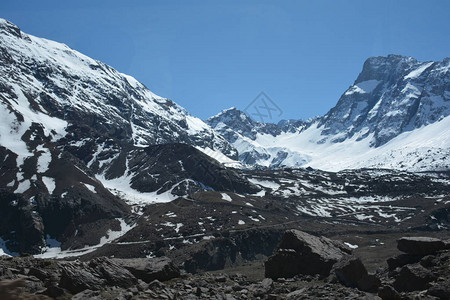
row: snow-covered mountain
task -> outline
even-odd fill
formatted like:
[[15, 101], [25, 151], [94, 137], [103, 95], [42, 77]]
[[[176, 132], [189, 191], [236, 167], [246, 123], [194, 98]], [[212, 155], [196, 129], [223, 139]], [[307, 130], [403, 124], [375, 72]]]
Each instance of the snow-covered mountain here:
[[[236, 157], [236, 151], [227, 141], [199, 119], [189, 114], [186, 110], [170, 100], [155, 95], [132, 77], [125, 75], [62, 44], [25, 34], [18, 27], [7, 21], [0, 18], [0, 98], [2, 125], [0, 132], [1, 146], [17, 155], [17, 167], [21, 168], [25, 162], [33, 158], [37, 161], [37, 174], [43, 174], [52, 160], [53, 147], [61, 152], [67, 152], [72, 154], [98, 175], [106, 180], [130, 176], [127, 165], [131, 148], [157, 144], [176, 143], [183, 143], [195, 146], [204, 151], [220, 152], [231, 158]], [[24, 192], [32, 185], [29, 181], [33, 174], [29, 176], [14, 178], [8, 183], [14, 192]], [[47, 184], [50, 180], [44, 183], [51, 192], [54, 184]]]
[[[23, 33], [18, 27], [6, 20], [0, 18], [0, 158], [2, 162], [0, 175], [1, 209], [0, 217], [5, 224], [0, 227], [0, 238], [7, 239], [11, 249], [33, 253], [44, 247], [46, 234], [63, 242], [77, 237], [79, 245], [96, 244], [109, 228], [119, 227], [130, 210], [123, 200], [133, 203], [169, 201], [186, 192], [224, 186], [238, 190], [254, 189], [251, 184], [208, 157], [202, 151], [232, 163], [237, 154], [236, 150], [220, 135], [209, 126], [172, 101], [155, 95], [135, 79], [84, 55], [62, 44]], [[167, 143], [167, 148], [150, 150], [148, 146]], [[89, 235], [89, 240], [83, 240], [82, 233], [96, 227]], [[179, 157], [164, 155], [165, 152], [180, 153]], [[159, 157], [161, 161], [149, 158], [149, 154]], [[214, 178], [207, 178], [209, 172], [214, 172]]]
[[[290, 174], [274, 183], [268, 179], [288, 170], [262, 170], [265, 176], [255, 176], [259, 170], [237, 170], [226, 167], [240, 165], [236, 159], [248, 165], [277, 166], [310, 166], [327, 170], [373, 166], [417, 170], [447, 170], [450, 145], [449, 88], [449, 59], [439, 63], [420, 63], [412, 59], [397, 56], [369, 59], [354, 85], [345, 92], [338, 104], [326, 116], [305, 121], [283, 121], [277, 124], [267, 124], [253, 121], [238, 109], [230, 109], [203, 122], [172, 101], [155, 95], [132, 77], [125, 75], [62, 44], [25, 34], [14, 24], [0, 18], [0, 177], [0, 248], [13, 252], [39, 253], [56, 238], [62, 251], [93, 250], [132, 231], [134, 220], [144, 213], [153, 213], [153, 208], [141, 211], [143, 205], [160, 202], [159, 209], [174, 205], [183, 210], [197, 201], [192, 213], [198, 213], [196, 206], [205, 205], [222, 218], [210, 228], [218, 228], [228, 215], [201, 200], [229, 203], [230, 194], [251, 212], [258, 203], [266, 210], [274, 197], [299, 199], [313, 190], [320, 194], [349, 193], [353, 189], [346, 180], [336, 179], [334, 174], [311, 178], [310, 182], [298, 182], [311, 170], [301, 170], [299, 177]], [[276, 208], [277, 221], [286, 218]], [[354, 188], [362, 190], [358, 176]], [[241, 216], [234, 216], [233, 221], [242, 224]], [[413, 182], [430, 181], [418, 176]], [[180, 206], [165, 203], [176, 199]], [[234, 204], [226, 208], [235, 215]], [[327, 184], [316, 187], [326, 176]], [[193, 217], [189, 220], [200, 226], [200, 222]], [[405, 183], [412, 174], [404, 173]], [[205, 219], [212, 220], [211, 215], [205, 215]], [[394, 180], [387, 185], [398, 185]], [[148, 224], [145, 217], [139, 221]]]
[[419, 62], [413, 58], [395, 55], [369, 58], [365, 63], [362, 71], [352, 86], [347, 89], [338, 102], [325, 116], [304, 122], [283, 121], [278, 124], [263, 124], [252, 120], [235, 108], [226, 110], [206, 121], [224, 136], [239, 151], [239, 160], [249, 165], [303, 167], [309, 166], [326, 170], [337, 170], [366, 167], [391, 168], [415, 171], [438, 170], [450, 170], [450, 71], [450, 57], [440, 62]]

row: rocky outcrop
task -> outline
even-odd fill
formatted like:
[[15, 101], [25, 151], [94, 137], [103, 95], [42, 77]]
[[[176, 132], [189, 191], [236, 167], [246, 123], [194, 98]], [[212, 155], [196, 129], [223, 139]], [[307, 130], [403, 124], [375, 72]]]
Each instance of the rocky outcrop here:
[[154, 280], [164, 281], [172, 279], [180, 276], [180, 271], [172, 262], [169, 258], [165, 257], [161, 257], [159, 258], [146, 258], [124, 259], [111, 259], [112, 262], [118, 265], [127, 270], [136, 277], [148, 283]]
[[405, 254], [400, 254], [393, 257], [387, 259], [387, 262], [389, 270], [392, 271], [396, 269], [397, 268], [405, 266], [405, 265], [419, 262], [422, 258], [423, 257], [419, 255]]
[[128, 288], [137, 284], [139, 279], [145, 282], [150, 282], [154, 280], [166, 281], [180, 276], [180, 271], [172, 263], [169, 258], [158, 258], [152, 259], [148, 258], [126, 259], [111, 259], [103, 257], [96, 258], [86, 263], [82, 262], [66, 262], [60, 263], [61, 273], [61, 277], [59, 286], [69, 291], [73, 294], [79, 293], [86, 290], [100, 290], [107, 286], [112, 286], [124, 288]]
[[388, 259], [389, 270], [387, 278], [384, 279], [384, 284], [379, 290], [378, 294], [383, 300], [412, 299], [416, 297], [427, 295], [430, 297], [425, 299], [449, 299], [450, 295], [449, 283], [447, 279], [450, 275], [450, 254], [443, 241], [439, 239], [426, 237], [405, 237], [397, 240], [397, 248], [411, 254], [402, 254], [398, 255], [393, 258]]
[[407, 265], [401, 268], [397, 276], [396, 277], [393, 285], [396, 290], [400, 292], [407, 292], [420, 290], [424, 290], [430, 287], [429, 283], [435, 280], [436, 278], [431, 271], [421, 266], [416, 264], [417, 265]]
[[322, 276], [328, 276], [334, 264], [350, 253], [350, 250], [343, 244], [337, 241], [334, 241], [325, 237], [317, 237], [298, 230], [288, 230], [283, 236], [277, 250], [274, 255], [269, 258], [265, 263], [265, 276], [273, 279], [280, 278], [289, 278], [299, 274], [310, 275], [318, 274]]
[[[450, 114], [449, 88], [450, 76], [449, 67], [450, 57], [438, 62], [420, 62], [413, 58], [399, 55], [389, 55], [385, 57], [372, 57], [366, 60], [357, 79], [342, 95], [335, 106], [325, 115], [309, 121], [283, 121], [276, 124], [266, 124], [253, 121], [243, 112], [233, 108], [224, 111], [208, 119], [208, 123], [225, 137], [239, 152], [239, 159], [248, 164], [277, 167], [282, 166], [295, 167], [314, 163], [315, 156], [299, 155], [298, 148], [285, 143], [286, 135], [292, 134], [291, 139], [299, 139], [310, 144], [306, 148], [316, 148], [320, 153], [319, 145], [325, 142], [338, 143], [345, 141], [357, 140], [353, 143], [346, 143], [345, 148], [358, 147], [358, 142], [367, 138], [373, 148], [382, 146], [402, 134], [438, 122]], [[441, 157], [444, 161], [448, 153], [447, 147], [431, 147], [424, 142], [423, 147], [429, 147], [427, 151], [409, 151], [406, 155], [402, 153], [402, 160], [390, 163], [399, 169], [407, 169], [406, 165], [411, 164], [416, 169], [448, 169], [448, 164], [426, 159], [432, 156]], [[379, 164], [389, 167], [389, 162], [376, 162], [366, 158], [359, 161], [359, 165], [371, 166]], [[270, 136], [270, 143], [264, 143], [264, 139], [257, 139], [261, 136]], [[401, 142], [401, 147], [406, 153], [408, 143]], [[333, 161], [334, 153], [332, 152], [326, 161]], [[322, 161], [327, 152], [317, 155]], [[388, 156], [390, 160], [395, 153], [391, 152]], [[323, 168], [329, 167], [325, 164], [318, 164]], [[249, 140], [258, 141], [250, 144]], [[447, 154], [440, 155], [441, 151]]]
[[365, 267], [359, 258], [352, 256], [345, 256], [333, 266], [331, 273], [336, 276], [339, 281], [346, 286], [351, 287], [357, 288], [363, 291], [372, 292], [376, 292], [380, 285], [380, 280], [374, 275], [368, 273]]
[[401, 251], [413, 255], [420, 256], [424, 256], [430, 254], [434, 254], [446, 248], [445, 242], [439, 239], [427, 237], [403, 237], [397, 241], [397, 248]]
[[[0, 257], [0, 293], [13, 293], [20, 287], [24, 291], [49, 296], [53, 298], [68, 295], [82, 294], [109, 289], [119, 289], [126, 290], [131, 288], [143, 290], [149, 285], [145, 282], [159, 281], [163, 282], [180, 276], [180, 272], [168, 258], [120, 259], [101, 257], [84, 262], [76, 261], [56, 261], [36, 259], [29, 257]], [[20, 281], [9, 281], [8, 281], [20, 278]]]

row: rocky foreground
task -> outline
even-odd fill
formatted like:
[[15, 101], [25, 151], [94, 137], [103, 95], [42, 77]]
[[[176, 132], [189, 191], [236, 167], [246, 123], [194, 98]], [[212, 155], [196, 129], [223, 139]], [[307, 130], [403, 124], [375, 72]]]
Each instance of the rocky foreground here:
[[405, 299], [450, 299], [450, 242], [428, 237], [404, 237], [397, 240], [397, 247], [402, 253], [388, 259], [386, 267], [380, 267], [373, 273], [369, 273], [360, 259], [352, 254], [352, 250], [344, 243], [324, 237], [317, 237], [298, 230], [287, 230], [283, 236], [276, 251], [265, 263], [265, 278], [259, 281], [237, 272], [189, 274], [175, 265], [170, 259], [165, 257], [155, 258], [120, 259], [112, 257], [100, 257], [85, 261], [69, 261], [38, 259], [31, 256], [19, 257], [8, 257], [4, 256], [0, 258], [0, 300], [7, 299], [194, 299], [366, 299], [400, 300]]

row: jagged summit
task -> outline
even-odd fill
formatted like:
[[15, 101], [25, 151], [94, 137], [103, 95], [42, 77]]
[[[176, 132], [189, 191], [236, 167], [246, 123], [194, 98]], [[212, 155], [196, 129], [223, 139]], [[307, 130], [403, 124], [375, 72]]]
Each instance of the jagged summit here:
[[[249, 185], [248, 181], [228, 173], [216, 162], [211, 162], [204, 153], [223, 153], [231, 157], [237, 157], [236, 150], [213, 129], [171, 100], [157, 96], [132, 77], [121, 73], [106, 64], [88, 57], [63, 44], [23, 33], [17, 26], [3, 19], [0, 23], [0, 159], [3, 163], [0, 178], [0, 218], [5, 225], [0, 227], [0, 237], [4, 237], [11, 249], [35, 253], [45, 248], [45, 236], [57, 237], [59, 241], [76, 247], [97, 244], [110, 228], [127, 227], [124, 219], [130, 211], [128, 204], [144, 204], [167, 201], [196, 190], [202, 190], [216, 183], [203, 177], [206, 173], [195, 162], [201, 162], [204, 169], [212, 168], [227, 177], [230, 185], [238, 181], [242, 186]], [[151, 152], [150, 146], [164, 144], [175, 153], [191, 149], [193, 154], [187, 157], [184, 166], [181, 158], [169, 157], [166, 162], [167, 169], [148, 157], [159, 154]], [[76, 232], [83, 232], [89, 228], [98, 228], [98, 232], [89, 233], [89, 240], [84, 240]], [[15, 230], [18, 220], [24, 223], [20, 230]], [[195, 178], [188, 172], [189, 168], [198, 172]], [[23, 239], [27, 242], [17, 242]]]
[[[326, 115], [306, 121], [281, 121], [276, 126], [255, 122], [246, 125], [252, 129], [243, 130], [242, 122], [231, 114], [227, 114], [228, 120], [223, 115], [208, 119], [209, 124], [224, 135], [239, 151], [239, 157], [245, 162], [250, 162], [273, 167], [276, 160], [278, 166], [290, 166], [307, 162], [304, 166], [311, 165], [315, 167], [332, 170], [360, 166], [380, 166], [419, 170], [450, 168], [446, 158], [449, 143], [448, 138], [449, 132], [445, 125], [450, 114], [450, 60], [447, 58], [440, 62], [420, 62], [411, 57], [396, 55], [389, 55], [370, 58], [366, 60], [361, 72], [353, 84], [342, 95], [336, 105]], [[280, 159], [294, 153], [302, 157], [302, 162]], [[442, 127], [439, 139], [431, 136], [437, 132], [432, 127]], [[277, 155], [268, 155], [267, 150], [275, 147], [283, 152], [276, 151]], [[432, 135], [423, 135], [419, 138], [414, 136], [427, 131]], [[432, 159], [423, 152], [428, 151], [436, 156]], [[391, 157], [383, 160], [377, 157]], [[370, 150], [372, 155], [365, 154]]]
[[0, 18], [0, 34], [9, 34], [17, 37], [21, 37], [21, 31], [19, 27], [7, 20], [2, 18]]

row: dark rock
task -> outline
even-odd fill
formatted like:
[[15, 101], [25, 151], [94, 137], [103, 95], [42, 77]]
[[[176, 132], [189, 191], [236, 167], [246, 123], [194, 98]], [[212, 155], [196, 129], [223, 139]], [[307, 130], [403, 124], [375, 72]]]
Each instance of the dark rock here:
[[153, 281], [149, 283], [148, 288], [149, 288], [153, 290], [160, 289], [164, 289], [165, 287], [165, 285], [161, 282], [158, 280], [157, 279], [153, 280]]
[[60, 287], [55, 285], [50, 285], [52, 286], [47, 287], [47, 289], [43, 291], [43, 295], [44, 294], [55, 299], [55, 298], [63, 296], [69, 293], [64, 289]]
[[130, 287], [134, 285], [138, 282], [137, 278], [125, 268], [110, 259], [102, 257], [103, 258], [97, 258], [93, 260], [89, 263], [89, 266], [95, 269], [100, 275], [100, 276], [106, 280], [108, 285], [112, 286], [116, 286], [126, 288]]
[[302, 289], [291, 292], [288, 294], [286, 296], [287, 299], [298, 299], [304, 294], [305, 288], [302, 288]]
[[18, 297], [21, 293], [21, 292], [20, 288], [25, 286], [25, 280], [21, 279], [16, 279], [18, 280], [4, 280], [0, 281], [0, 299], [18, 299]]
[[351, 287], [358, 287], [358, 281], [364, 277], [368, 275], [367, 271], [365, 267], [362, 263], [360, 259], [353, 256], [345, 257], [339, 261], [333, 266], [333, 270], [337, 277], [340, 282], [346, 286]]
[[435, 256], [431, 255], [429, 255], [424, 257], [420, 260], [420, 264], [424, 267], [427, 268], [431, 268], [437, 265], [438, 263]]
[[349, 256], [342, 259], [333, 266], [332, 273], [334, 273], [339, 281], [344, 285], [348, 287], [358, 288], [363, 291], [372, 292], [376, 292], [380, 285], [380, 280], [374, 275], [369, 275], [365, 267], [359, 258], [353, 256]]
[[433, 296], [437, 297], [442, 300], [450, 299], [450, 281], [446, 280], [448, 281], [440, 282], [435, 284], [431, 287], [428, 290], [427, 294]]
[[273, 288], [273, 280], [269, 278], [265, 278], [261, 283], [261, 284], [256, 286], [253, 293], [255, 297], [262, 297], [270, 292]]
[[402, 267], [408, 264], [411, 264], [416, 263], [420, 261], [422, 257], [421, 255], [403, 254], [401, 254], [387, 259], [387, 261], [388, 267], [390, 271], [394, 270], [397, 268]]
[[386, 286], [382, 286], [378, 291], [378, 296], [383, 300], [402, 300], [402, 298], [398, 292], [391, 286], [389, 285], [384, 285]]
[[445, 245], [445, 249], [450, 249], [450, 239], [448, 239], [444, 241]]
[[216, 277], [215, 280], [217, 282], [223, 283], [227, 281], [227, 277], [223, 275]]
[[368, 275], [361, 278], [357, 283], [357, 287], [362, 291], [373, 293], [377, 292], [381, 284], [380, 280], [376, 275], [372, 274], [368, 274]]
[[424, 290], [428, 288], [430, 282], [436, 279], [436, 278], [431, 272], [420, 265], [407, 265], [402, 267], [393, 284], [395, 289], [400, 292], [408, 292], [415, 291]]
[[99, 290], [103, 288], [106, 283], [105, 279], [99, 277], [95, 270], [84, 265], [80, 263], [65, 263], [61, 265], [62, 272], [59, 286], [66, 289], [73, 294], [76, 294], [86, 290]]
[[39, 268], [33, 267], [29, 269], [28, 275], [30, 276], [34, 276], [39, 279], [43, 281], [49, 278], [49, 274], [45, 271]]
[[328, 276], [333, 265], [347, 254], [345, 247], [337, 242], [324, 237], [316, 237], [297, 230], [290, 230], [285, 232], [275, 254], [268, 259], [265, 263], [265, 276], [273, 279], [280, 278], [290, 278], [300, 274], [311, 275], [318, 274], [322, 276]]
[[434, 254], [437, 252], [446, 248], [445, 244], [442, 240], [434, 238], [426, 237], [401, 237], [397, 242], [397, 247], [400, 251], [411, 254], [416, 255], [420, 255], [424, 256], [430, 254]]
[[73, 300], [82, 300], [87, 299], [98, 300], [102, 299], [99, 291], [86, 290], [79, 293], [78, 293], [71, 298]]
[[148, 283], [154, 281], [152, 280], [166, 281], [180, 276], [180, 271], [172, 262], [169, 258], [165, 257], [159, 258], [145, 258], [123, 259], [112, 259], [112, 261], [120, 265], [127, 270], [137, 278], [142, 280]]

